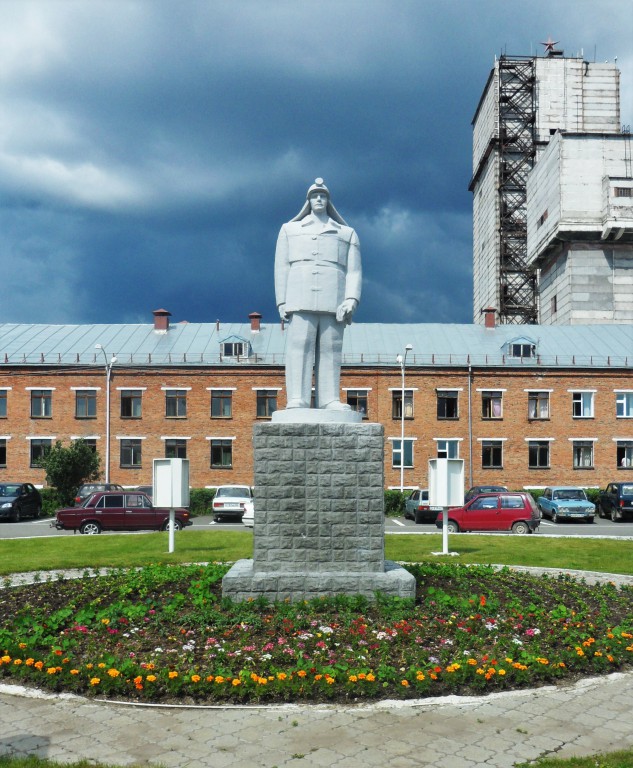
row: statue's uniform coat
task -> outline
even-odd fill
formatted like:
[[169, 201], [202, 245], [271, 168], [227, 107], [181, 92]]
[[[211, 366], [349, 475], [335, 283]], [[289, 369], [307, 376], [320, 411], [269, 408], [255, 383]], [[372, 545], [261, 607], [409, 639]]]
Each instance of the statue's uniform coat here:
[[336, 313], [338, 306], [346, 299], [360, 300], [361, 286], [361, 269], [359, 241], [355, 231], [330, 219], [326, 225], [311, 215], [299, 221], [293, 221], [283, 225], [278, 238], [275, 262], [275, 284], [277, 305], [285, 304], [286, 311], [290, 313], [299, 311]]
[[284, 308], [291, 320], [286, 349], [286, 377], [288, 402], [292, 406], [309, 407], [311, 391], [313, 358], [315, 363], [317, 407], [322, 407], [338, 402], [340, 394], [340, 371], [345, 322], [336, 320], [337, 309], [346, 299], [360, 300], [362, 276], [359, 240], [355, 230], [330, 218], [325, 222], [310, 214], [301, 219], [290, 221], [282, 226], [278, 238], [275, 259], [275, 288], [277, 305]]

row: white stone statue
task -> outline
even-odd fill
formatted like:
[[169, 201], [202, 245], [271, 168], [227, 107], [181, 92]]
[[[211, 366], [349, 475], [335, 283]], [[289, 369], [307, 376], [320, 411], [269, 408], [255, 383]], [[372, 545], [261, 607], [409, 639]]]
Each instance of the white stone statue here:
[[298, 215], [281, 227], [277, 243], [275, 259], [275, 281], [276, 301], [282, 320], [289, 321], [285, 366], [288, 409], [310, 407], [313, 366], [315, 374], [317, 408], [335, 411], [349, 411], [350, 406], [340, 401], [340, 376], [344, 328], [351, 320], [360, 300], [362, 275], [359, 239], [354, 229], [348, 226], [331, 203], [329, 191], [320, 177], [308, 190], [306, 202]]

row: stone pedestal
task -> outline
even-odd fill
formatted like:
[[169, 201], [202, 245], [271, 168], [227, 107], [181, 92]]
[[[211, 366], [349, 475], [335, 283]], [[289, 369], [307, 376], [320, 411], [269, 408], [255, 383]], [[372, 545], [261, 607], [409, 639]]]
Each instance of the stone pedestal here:
[[289, 599], [295, 601], [333, 594], [361, 594], [372, 598], [376, 592], [404, 597], [415, 597], [414, 577], [399, 566], [384, 559], [384, 494], [383, 427], [378, 424], [348, 423], [258, 423], [253, 429], [255, 477], [254, 558], [237, 562], [223, 580], [223, 595], [238, 601], [263, 596], [272, 601]]

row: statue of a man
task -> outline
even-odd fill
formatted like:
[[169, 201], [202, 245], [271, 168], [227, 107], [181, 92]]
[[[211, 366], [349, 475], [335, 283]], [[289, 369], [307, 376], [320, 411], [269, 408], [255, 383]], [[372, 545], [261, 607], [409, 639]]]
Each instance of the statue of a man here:
[[298, 215], [281, 227], [277, 243], [275, 259], [275, 281], [276, 301], [282, 320], [289, 322], [286, 350], [286, 367], [287, 408], [310, 408], [313, 365], [315, 373], [316, 407], [333, 410], [350, 410], [349, 405], [340, 402], [340, 376], [344, 327], [349, 324], [360, 300], [362, 272], [359, 241], [356, 232], [347, 225], [331, 203], [329, 191], [320, 177], [308, 190], [306, 202]]

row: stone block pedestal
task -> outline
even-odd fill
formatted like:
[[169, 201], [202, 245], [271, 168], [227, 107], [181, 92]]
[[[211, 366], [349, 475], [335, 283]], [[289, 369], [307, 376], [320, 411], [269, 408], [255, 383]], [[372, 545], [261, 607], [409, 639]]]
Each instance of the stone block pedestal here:
[[255, 424], [253, 432], [255, 477], [254, 557], [237, 562], [223, 579], [223, 595], [238, 601], [263, 596], [272, 601], [289, 599], [295, 601], [333, 594], [361, 594], [372, 598], [376, 592], [404, 597], [415, 597], [415, 578], [399, 565], [384, 559], [384, 491], [383, 428], [380, 424], [330, 423], [271, 423]]

